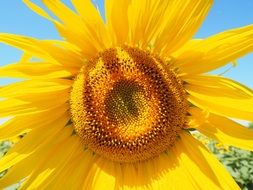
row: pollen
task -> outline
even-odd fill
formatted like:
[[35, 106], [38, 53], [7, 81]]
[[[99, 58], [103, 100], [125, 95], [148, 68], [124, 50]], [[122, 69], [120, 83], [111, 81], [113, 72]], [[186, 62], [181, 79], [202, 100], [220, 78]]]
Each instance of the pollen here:
[[150, 52], [131, 47], [125, 46], [123, 47], [112, 48], [99, 53], [97, 57], [88, 61], [80, 71], [75, 80], [71, 94], [71, 109], [72, 119], [76, 133], [82, 139], [83, 145], [98, 154], [109, 159], [120, 162], [133, 162], [150, 159], [169, 149], [170, 146], [173, 146], [178, 137], [179, 132], [185, 127], [187, 108], [186, 94], [180, 81], [176, 75], [162, 59]]

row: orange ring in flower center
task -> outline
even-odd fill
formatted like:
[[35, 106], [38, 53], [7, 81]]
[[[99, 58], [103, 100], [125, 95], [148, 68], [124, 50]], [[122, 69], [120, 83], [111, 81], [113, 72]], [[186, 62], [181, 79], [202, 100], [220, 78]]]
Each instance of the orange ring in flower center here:
[[87, 65], [83, 67], [75, 80], [71, 94], [71, 112], [75, 130], [82, 140], [85, 145], [96, 153], [113, 160], [121, 162], [133, 162], [148, 159], [158, 155], [168, 149], [175, 141], [178, 136], [179, 131], [183, 129], [186, 118], [187, 107], [187, 103], [183, 87], [173, 71], [164, 68], [165, 64], [161, 59], [154, 56], [148, 52], [136, 48], [126, 47], [110, 48], [99, 54], [97, 58], [89, 61]]

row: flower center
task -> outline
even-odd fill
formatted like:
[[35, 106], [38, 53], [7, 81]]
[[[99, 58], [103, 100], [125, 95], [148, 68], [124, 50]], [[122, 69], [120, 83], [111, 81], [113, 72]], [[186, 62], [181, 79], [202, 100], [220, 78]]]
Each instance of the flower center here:
[[[108, 115], [108, 119], [110, 119], [112, 123], [115, 123], [115, 125], [118, 125], [118, 130], [122, 130], [123, 134], [125, 130], [126, 131], [130, 132], [137, 129], [138, 127], [136, 126], [134, 127], [131, 125], [139, 123], [137, 122], [144, 117], [144, 114], [147, 110], [147, 99], [146, 99], [142, 88], [139, 84], [134, 81], [128, 80], [121, 80], [112, 85], [112, 89], [113, 90], [109, 91], [105, 100], [105, 110]], [[137, 130], [140, 131], [140, 129]]]
[[106, 50], [98, 55], [95, 59], [90, 60], [81, 70], [75, 80], [71, 94], [71, 112], [75, 130], [87, 147], [100, 155], [115, 161], [124, 162], [133, 162], [141, 160], [145, 160], [156, 156], [165, 151], [174, 144], [179, 132], [183, 129], [186, 119], [187, 103], [183, 87], [173, 71], [170, 70], [161, 59], [148, 52], [135, 48], [125, 46]]

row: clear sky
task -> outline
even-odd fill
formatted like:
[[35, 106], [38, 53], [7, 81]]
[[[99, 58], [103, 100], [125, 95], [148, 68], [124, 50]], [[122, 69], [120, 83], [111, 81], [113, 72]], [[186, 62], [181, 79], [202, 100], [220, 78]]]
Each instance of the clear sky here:
[[[5, 0], [1, 2], [0, 11], [0, 32], [13, 33], [31, 36], [41, 39], [60, 39], [52, 24], [48, 21], [40, 17], [28, 9], [22, 2], [22, 0]], [[216, 33], [229, 29], [246, 25], [253, 24], [253, 0], [216, 0], [209, 14], [196, 36], [196, 38], [204, 38]], [[253, 88], [253, 53], [240, 59], [238, 66], [227, 73], [225, 75], [238, 81], [252, 88]], [[0, 65], [3, 65], [14, 62], [18, 60], [21, 52], [13, 48], [0, 44]], [[103, 2], [100, 0], [93, 0], [99, 5], [100, 9], [103, 9]], [[0, 85], [10, 82], [10, 80], [4, 79], [0, 80]], [[34, 2], [39, 2], [39, 0], [34, 0]], [[63, 1], [71, 4], [66, 0]], [[105, 11], [101, 10], [102, 14]]]

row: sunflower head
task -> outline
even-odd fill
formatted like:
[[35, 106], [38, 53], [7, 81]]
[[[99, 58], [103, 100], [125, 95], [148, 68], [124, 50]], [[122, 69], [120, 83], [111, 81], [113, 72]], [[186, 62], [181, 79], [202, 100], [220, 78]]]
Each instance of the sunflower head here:
[[17, 143], [0, 161], [0, 172], [8, 170], [8, 174], [0, 178], [0, 190], [21, 180], [23, 190], [38, 189], [78, 189], [82, 190], [149, 189], [156, 190], [161, 189], [188, 190], [203, 189], [213, 190], [222, 189], [240, 189], [216, 159], [189, 131], [193, 129], [222, 143], [253, 150], [253, 133], [229, 118], [253, 120], [253, 91], [238, 83], [221, 76], [216, 76], [206, 73], [223, 66], [232, 61], [253, 50], [253, 25], [227, 31], [201, 40], [192, 39], [212, 4], [213, 0], [105, 0], [105, 20], [90, 0], [72, 0], [65, 4], [60, 0], [41, 0], [46, 7], [42, 7], [30, 0], [23, 0], [30, 8], [46, 19], [52, 21], [63, 40], [41, 40], [12, 34], [0, 33], [0, 41], [21, 49], [24, 53], [22, 59], [17, 63], [0, 67], [0, 77], [8, 77], [26, 79], [0, 88], [0, 118], [9, 117], [10, 120], [0, 125], [0, 140], [13, 139], [22, 136]]
[[163, 60], [150, 52], [126, 46], [108, 49], [102, 52], [94, 59], [90, 60], [82, 69], [78, 75], [74, 83], [71, 95], [71, 111], [75, 129], [77, 133], [81, 138], [86, 146], [93, 150], [93, 151], [110, 159], [123, 162], [130, 162], [144, 160], [158, 155], [172, 145], [176, 139], [179, 131], [183, 129], [185, 123], [187, 108], [187, 104], [183, 87], [176, 75], [166, 64]]

